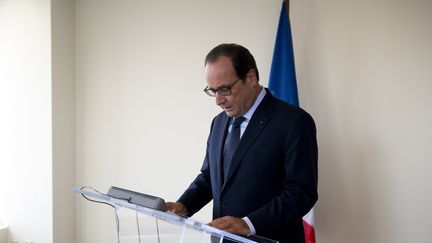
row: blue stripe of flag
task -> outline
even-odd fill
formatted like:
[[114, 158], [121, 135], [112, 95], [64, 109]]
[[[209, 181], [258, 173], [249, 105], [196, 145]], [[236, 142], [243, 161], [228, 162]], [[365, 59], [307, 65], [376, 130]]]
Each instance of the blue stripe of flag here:
[[294, 58], [290, 24], [286, 9], [285, 2], [283, 2], [279, 22], [275, 44], [271, 69], [270, 71], [269, 88], [273, 95], [294, 105], [299, 106], [297, 87], [296, 80]]

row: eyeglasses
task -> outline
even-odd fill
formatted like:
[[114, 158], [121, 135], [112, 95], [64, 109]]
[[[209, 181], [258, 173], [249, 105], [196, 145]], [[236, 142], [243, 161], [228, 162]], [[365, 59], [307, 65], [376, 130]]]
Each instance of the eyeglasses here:
[[230, 86], [226, 87], [222, 87], [217, 89], [210, 88], [207, 86], [204, 90], [204, 92], [208, 95], [212, 97], [215, 97], [216, 95], [216, 93], [218, 93], [223, 96], [227, 96], [232, 94], [231, 88], [240, 80], [242, 79], [237, 79], [237, 80], [233, 82]]

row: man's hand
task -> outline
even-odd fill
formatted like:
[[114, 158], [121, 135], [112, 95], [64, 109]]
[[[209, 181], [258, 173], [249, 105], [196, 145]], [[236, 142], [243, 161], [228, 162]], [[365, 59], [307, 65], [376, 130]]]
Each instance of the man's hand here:
[[223, 216], [225, 217], [218, 218], [208, 223], [208, 225], [228, 232], [237, 234], [246, 235], [250, 234], [251, 232], [248, 226], [244, 220], [243, 219], [230, 216]]
[[176, 215], [183, 216], [187, 214], [188, 212], [188, 211], [185, 205], [181, 203], [175, 202], [167, 202], [166, 205], [167, 209], [172, 212], [176, 214]]

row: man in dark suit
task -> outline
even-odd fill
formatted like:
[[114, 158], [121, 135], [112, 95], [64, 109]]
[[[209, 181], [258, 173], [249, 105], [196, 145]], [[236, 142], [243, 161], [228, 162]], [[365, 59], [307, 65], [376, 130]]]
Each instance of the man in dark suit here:
[[210, 51], [205, 60], [205, 75], [208, 85], [204, 91], [209, 95], [215, 97], [216, 104], [224, 110], [213, 119], [207, 143], [206, 155], [200, 173], [177, 202], [167, 202], [168, 209], [177, 214], [191, 216], [213, 199], [213, 220], [208, 225], [233, 233], [244, 235], [258, 235], [283, 242], [304, 243], [304, 236], [302, 218], [313, 206], [317, 199], [317, 153], [316, 130], [312, 117], [303, 110], [273, 97], [270, 92], [259, 84], [259, 75], [254, 58], [246, 48], [236, 44], [221, 44]]

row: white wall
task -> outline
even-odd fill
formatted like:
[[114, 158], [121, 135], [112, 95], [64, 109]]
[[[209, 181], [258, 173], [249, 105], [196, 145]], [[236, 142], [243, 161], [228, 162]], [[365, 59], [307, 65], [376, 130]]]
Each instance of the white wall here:
[[[76, 74], [77, 96], [77, 185], [90, 185], [106, 193], [110, 185], [115, 185], [157, 195], [169, 200], [176, 200], [196, 175], [200, 168], [204, 155], [205, 145], [212, 117], [219, 112], [212, 98], [207, 97], [202, 91], [206, 85], [203, 73], [204, 57], [211, 48], [222, 42], [236, 42], [247, 46], [256, 57], [264, 83], [268, 76], [277, 24], [281, 3], [277, 1], [246, 0], [238, 1], [181, 1], [170, 0], [166, 1], [108, 1], [76, 1]], [[77, 242], [114, 242], [114, 216], [111, 208], [87, 202], [80, 198], [77, 203]], [[209, 209], [195, 217], [206, 222], [211, 218]]]
[[[49, 1], [12, 1], [0, 0], [0, 196], [0, 220], [11, 225], [12, 238], [37, 242], [72, 241], [73, 197], [77, 200], [76, 242], [114, 242], [114, 216], [109, 208], [83, 201], [81, 197], [58, 193], [73, 184], [73, 128], [74, 96], [76, 100], [76, 185], [90, 185], [105, 192], [110, 185], [122, 186], [175, 200], [194, 177], [201, 164], [211, 118], [220, 110], [201, 90], [205, 87], [202, 71], [204, 55], [215, 45], [222, 42], [236, 42], [247, 46], [256, 57], [263, 83], [267, 84], [276, 27], [280, 9], [280, 1], [245, 0], [229, 1], [119, 1], [75, 0], [75, 40], [70, 31], [62, 32], [62, 28], [72, 28], [70, 2], [50, 5]], [[291, 13], [301, 105], [312, 114], [317, 122], [320, 153], [320, 198], [316, 207], [317, 240], [324, 243], [361, 242], [428, 242], [432, 235], [430, 228], [432, 193], [428, 188], [432, 181], [429, 176], [432, 132], [431, 91], [432, 35], [430, 30], [432, 3], [428, 1], [291, 1]], [[194, 217], [206, 222], [210, 219], [209, 207]], [[56, 24], [50, 23], [50, 7]], [[76, 56], [76, 72], [73, 66], [73, 52]], [[76, 95], [74, 91], [73, 78], [76, 82]]]
[[75, 158], [74, 59], [74, 5], [72, 0], [38, 1], [9, 1], [1, 0], [0, 5], [0, 109], [1, 113], [0, 126], [0, 196], [0, 221], [9, 225], [10, 232], [9, 239], [21, 242], [28, 240], [35, 242], [61, 242], [70, 243], [75, 242], [75, 212], [74, 195], [71, 190], [75, 184]]
[[[361, 242], [427, 242], [432, 237], [429, 221], [432, 216], [432, 192], [428, 188], [432, 181], [428, 175], [432, 168], [430, 164], [432, 131], [431, 92], [432, 35], [430, 29], [432, 5], [430, 1], [291, 1], [291, 14], [300, 98], [302, 106], [312, 114], [317, 122], [320, 153], [319, 199], [316, 209], [316, 224], [318, 243]], [[77, 184], [90, 185], [105, 192], [110, 185], [121, 186], [175, 200], [195, 176], [201, 164], [211, 118], [220, 110], [201, 91], [205, 85], [202, 72], [204, 55], [215, 45], [222, 42], [236, 42], [247, 46], [256, 57], [263, 82], [266, 86], [281, 3], [277, 1], [112, 1], [108, 4], [97, 1], [76, 1], [77, 161]], [[77, 215], [77, 237], [79, 242], [114, 242], [114, 222], [111, 209], [79, 200]], [[194, 217], [204, 221], [210, 220], [209, 208]]]
[[51, 50], [50, 27], [50, 1], [46, 0], [34, 1], [11, 1], [1, 0], [0, 5], [0, 167], [0, 220], [9, 225], [10, 239], [15, 239], [22, 243], [26, 240], [32, 240], [36, 242], [52, 242], [52, 177], [51, 102]]
[[432, 103], [432, 33], [430, 29], [432, 21], [432, 1], [343, 1], [330, 0], [326, 1], [292, 1], [292, 18], [301, 104], [313, 114], [317, 122], [320, 153], [319, 170], [319, 187], [320, 197], [317, 207], [317, 219], [318, 241], [331, 243], [354, 242], [390, 242], [395, 243], [418, 242], [430, 242], [432, 235], [430, 220], [432, 216], [432, 199], [431, 180], [432, 111], [430, 107]]

